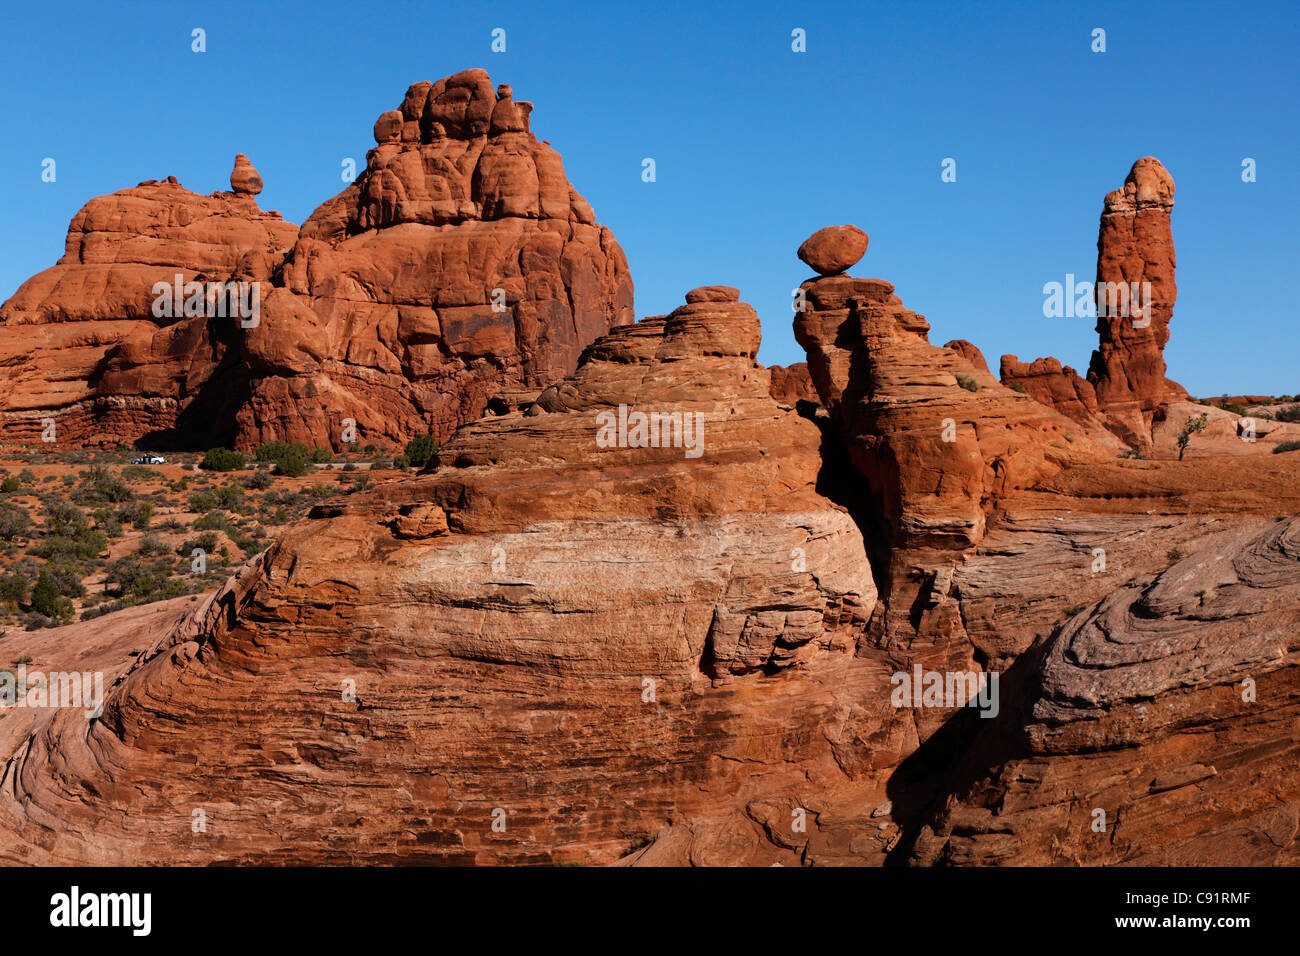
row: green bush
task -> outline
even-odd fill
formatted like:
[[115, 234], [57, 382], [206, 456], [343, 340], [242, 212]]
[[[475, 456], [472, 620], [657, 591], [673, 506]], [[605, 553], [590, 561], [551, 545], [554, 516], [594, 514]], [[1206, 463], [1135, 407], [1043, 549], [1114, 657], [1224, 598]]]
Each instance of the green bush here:
[[1025, 386], [1019, 383], [1013, 383], [1010, 387], [1012, 390], [1022, 394], [1027, 394], [1027, 390]]
[[318, 447], [312, 450], [310, 458], [311, 462], [316, 464], [320, 464], [332, 462], [334, 458], [334, 453], [330, 448]]
[[410, 459], [404, 454], [396, 456], [393, 460], [392, 465], [394, 469], [401, 471], [407, 471], [411, 466]]
[[10, 493], [18, 491], [21, 486], [21, 482], [17, 476], [10, 475], [5, 477], [0, 483], [0, 492], [5, 493]]
[[1245, 416], [1248, 407], [1241, 403], [1235, 402], [1226, 402], [1221, 407], [1225, 410], [1230, 412], [1238, 416]]
[[1294, 407], [1277, 411], [1273, 414], [1274, 419], [1280, 422], [1296, 423], [1300, 423], [1300, 404]]
[[412, 468], [423, 468], [436, 452], [438, 447], [437, 442], [431, 434], [417, 436], [407, 443], [404, 452]]
[[206, 453], [199, 466], [202, 470], [225, 472], [239, 470], [245, 467], [246, 460], [243, 453], [222, 448], [212, 448]]
[[973, 377], [963, 374], [956, 374], [957, 383], [964, 389], [971, 392], [976, 392], [980, 389], [980, 385]]
[[1293, 440], [1280, 443], [1273, 448], [1273, 453], [1276, 454], [1293, 451], [1300, 450], [1300, 441]]
[[48, 570], [42, 570], [31, 592], [30, 605], [33, 611], [48, 618], [62, 620], [70, 620], [73, 613], [73, 607], [70, 601], [61, 595], [54, 579]]
[[188, 501], [188, 507], [190, 511], [202, 515], [211, 511], [219, 505], [216, 496], [208, 491], [196, 491], [189, 496]]

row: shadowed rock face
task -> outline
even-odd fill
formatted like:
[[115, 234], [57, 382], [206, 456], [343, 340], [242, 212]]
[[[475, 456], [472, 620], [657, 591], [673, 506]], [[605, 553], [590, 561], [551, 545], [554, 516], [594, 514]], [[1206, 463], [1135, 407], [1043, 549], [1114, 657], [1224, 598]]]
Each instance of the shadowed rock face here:
[[[385, 112], [375, 124], [376, 145], [355, 182], [311, 215], [300, 231], [255, 204], [262, 178], [241, 153], [231, 176], [232, 192], [202, 197], [168, 181], [93, 199], [73, 221], [61, 263], [28, 281], [0, 310], [0, 361], [13, 385], [0, 399], [0, 421], [15, 440], [39, 441], [42, 418], [55, 418], [61, 439], [80, 445], [140, 442], [143, 446], [203, 448], [219, 442], [248, 448], [277, 439], [341, 448], [343, 419], [355, 421], [360, 441], [397, 443], [427, 430], [442, 438], [480, 414], [498, 390], [544, 386], [573, 370], [582, 348], [613, 326], [632, 322], [632, 285], [622, 250], [566, 179], [559, 154], [528, 132], [532, 104], [514, 101], [509, 86], [494, 91], [484, 70], [470, 70], [445, 79], [412, 85], [399, 109]], [[260, 321], [248, 324], [226, 316], [159, 317], [152, 312], [155, 281], [171, 283], [178, 272], [184, 281], [259, 283]]]

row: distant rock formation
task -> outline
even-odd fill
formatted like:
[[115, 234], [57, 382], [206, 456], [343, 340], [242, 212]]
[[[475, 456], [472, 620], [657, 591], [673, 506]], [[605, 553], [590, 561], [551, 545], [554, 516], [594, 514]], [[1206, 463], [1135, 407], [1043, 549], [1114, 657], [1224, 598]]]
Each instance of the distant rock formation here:
[[[326, 202], [298, 229], [256, 206], [263, 181], [244, 154], [237, 156], [229, 191], [202, 198], [174, 183], [150, 183], [91, 201], [74, 219], [60, 264], [26, 282], [0, 309], [0, 359], [11, 385], [0, 398], [0, 420], [9, 439], [37, 441], [45, 418], [56, 420], [60, 442], [194, 448], [226, 443], [246, 448], [277, 439], [342, 448], [345, 419], [354, 423], [358, 442], [396, 444], [425, 431], [442, 438], [481, 414], [491, 396], [502, 389], [543, 386], [572, 371], [583, 348], [613, 326], [632, 322], [632, 284], [621, 248], [566, 178], [559, 154], [528, 132], [532, 104], [515, 101], [508, 85], [494, 90], [485, 71], [469, 70], [436, 82], [415, 83], [400, 106], [379, 116], [365, 170], [340, 195]], [[182, 283], [229, 283], [256, 284], [256, 320], [233, 321], [226, 314], [154, 313], [155, 282], [172, 283], [178, 274]]]
[[[1188, 397], [1184, 388], [1166, 378], [1163, 351], [1169, 341], [1171, 321], [1177, 292], [1171, 218], [1175, 189], [1173, 179], [1157, 158], [1147, 156], [1134, 162], [1122, 188], [1106, 195], [1099, 231], [1096, 283], [1099, 347], [1092, 356], [1087, 378], [1096, 390], [1098, 404], [1122, 436], [1143, 443], [1149, 440], [1152, 413], [1160, 404]], [[1130, 289], [1128, 309], [1123, 308], [1123, 289]], [[1131, 291], [1137, 289], [1139, 305]]]

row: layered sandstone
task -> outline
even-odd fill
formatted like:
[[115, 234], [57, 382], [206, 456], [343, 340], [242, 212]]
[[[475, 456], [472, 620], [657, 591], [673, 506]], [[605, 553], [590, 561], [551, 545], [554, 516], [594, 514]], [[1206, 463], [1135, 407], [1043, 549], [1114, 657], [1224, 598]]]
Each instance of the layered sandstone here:
[[[583, 348], [612, 326], [632, 322], [632, 284], [621, 248], [566, 178], [559, 153], [529, 132], [532, 103], [515, 101], [508, 85], [494, 90], [484, 70], [470, 70], [439, 81], [413, 84], [400, 106], [380, 116], [364, 172], [341, 194], [323, 205], [298, 229], [256, 206], [262, 178], [241, 153], [230, 178], [233, 192], [201, 197], [170, 180], [94, 199], [74, 219], [60, 264], [26, 282], [0, 310], [0, 361], [12, 385], [0, 399], [7, 435], [36, 441], [44, 418], [54, 418], [61, 440], [79, 444], [138, 443], [142, 446], [200, 448], [219, 443], [248, 447], [278, 439], [341, 448], [346, 419], [355, 423], [359, 442], [397, 443], [424, 431], [443, 437], [482, 413], [491, 395], [504, 388], [541, 387], [572, 371]], [[250, 323], [222, 315], [156, 316], [154, 282], [256, 282], [260, 315]]]
[[[694, 858], [798, 861], [800, 847], [771, 845], [759, 822], [810, 777], [844, 780], [839, 761], [867, 768], [854, 743], [853, 697], [880, 680], [853, 650], [877, 599], [861, 536], [848, 512], [818, 493], [819, 428], [770, 398], [768, 375], [756, 362], [758, 319], [745, 304], [710, 296], [603, 337], [587, 350], [577, 374], [541, 392], [528, 409], [483, 418], [443, 447], [430, 474], [320, 508], [202, 605], [118, 637], [117, 674], [102, 720], [62, 711], [13, 713], [0, 727], [11, 760], [0, 805], [0, 856], [22, 862], [531, 862], [564, 859], [609, 863], [677, 818], [702, 827]], [[696, 423], [685, 439], [638, 446], [635, 414], [658, 414]], [[75, 631], [33, 649], [41, 667], [82, 642]], [[208, 832], [191, 832], [192, 809], [205, 808]], [[498, 807], [507, 826], [492, 827]]]

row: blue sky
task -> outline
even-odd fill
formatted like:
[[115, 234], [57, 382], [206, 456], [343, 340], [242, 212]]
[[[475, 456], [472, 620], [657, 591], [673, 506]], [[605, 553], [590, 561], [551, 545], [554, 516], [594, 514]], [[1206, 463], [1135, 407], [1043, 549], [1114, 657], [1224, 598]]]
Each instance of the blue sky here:
[[[1155, 154], [1178, 184], [1174, 220], [1179, 293], [1167, 356], [1170, 374], [1196, 394], [1300, 392], [1292, 289], [1300, 246], [1297, 181], [1300, 14], [1292, 3], [952, 3], [865, 4], [345, 3], [314, 3], [212, 4], [75, 3], [11, 5], [0, 36], [0, 116], [9, 146], [0, 152], [0, 299], [61, 256], [68, 221], [90, 197], [170, 174], [201, 194], [226, 187], [235, 152], [247, 152], [267, 184], [260, 203], [297, 223], [339, 190], [342, 159], [364, 160], [376, 116], [398, 105], [408, 84], [479, 66], [536, 106], [531, 128], [562, 154], [569, 178], [618, 237], [632, 266], [638, 316], [671, 311], [698, 284], [735, 284], [764, 318], [763, 362], [782, 365], [803, 359], [791, 333], [790, 292], [810, 274], [794, 253], [801, 240], [822, 225], [853, 222], [871, 234], [870, 250], [852, 274], [884, 277], [933, 324], [932, 341], [972, 339], [996, 367], [1000, 354], [1053, 355], [1083, 371], [1096, 339], [1090, 319], [1042, 317], [1044, 282], [1093, 278], [1098, 217], [1104, 193], [1119, 186], [1135, 158]], [[957, 159], [957, 182], [940, 182], [941, 161]], [[491, 30], [506, 29], [506, 53], [490, 52]], [[206, 29], [207, 53], [190, 50], [194, 27]], [[57, 182], [40, 181], [45, 156], [57, 161]], [[1093, 28], [1106, 29], [1106, 53], [1091, 52]], [[807, 53], [791, 52], [794, 28], [806, 30]], [[645, 156], [656, 160], [657, 182], [640, 179]], [[1242, 183], [1241, 162], [1257, 162], [1257, 182]]]

